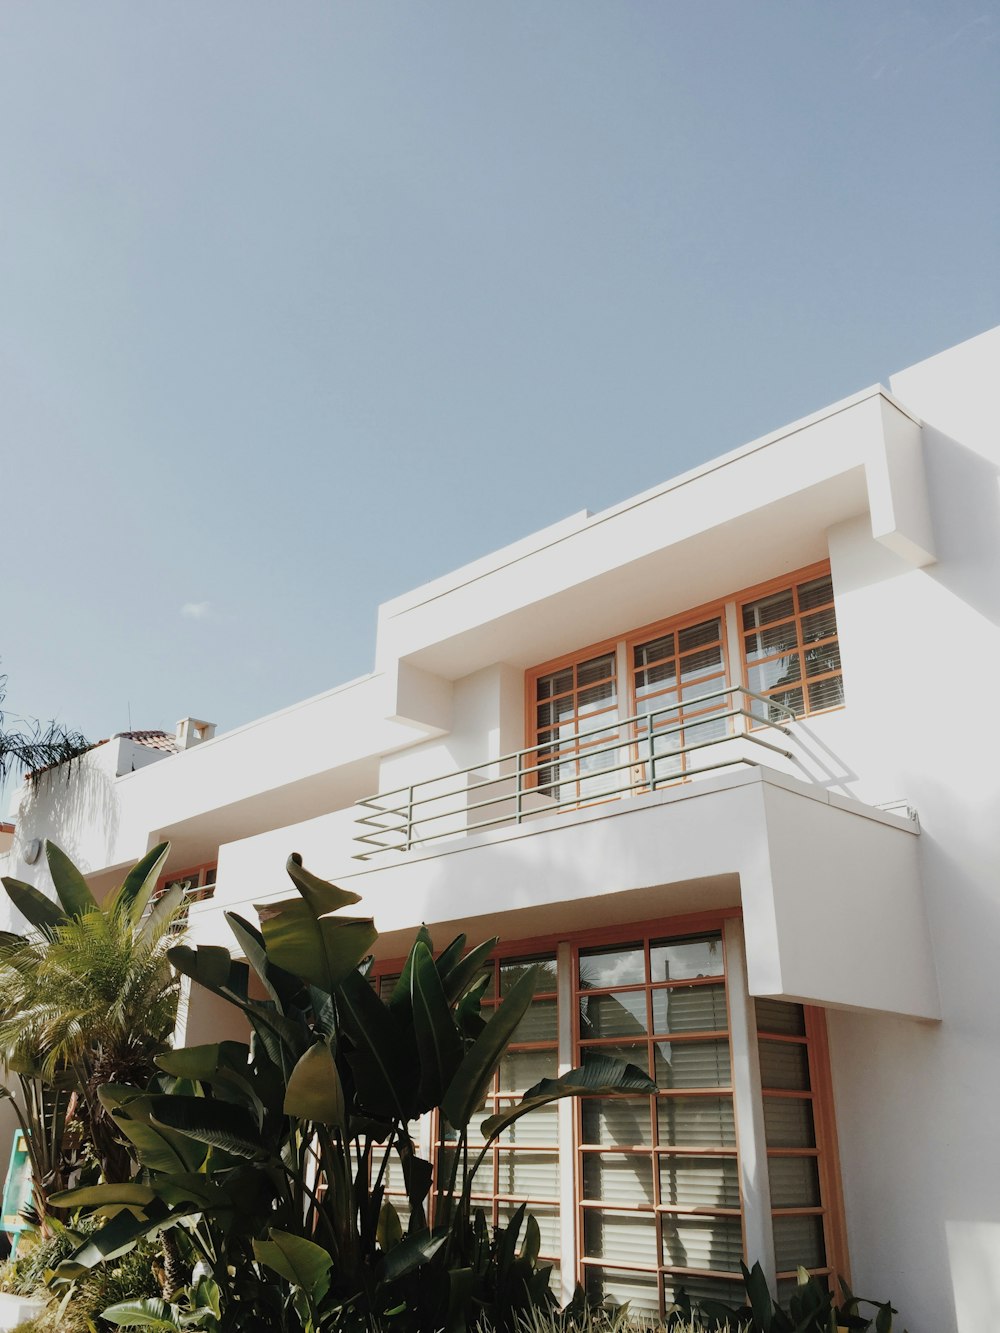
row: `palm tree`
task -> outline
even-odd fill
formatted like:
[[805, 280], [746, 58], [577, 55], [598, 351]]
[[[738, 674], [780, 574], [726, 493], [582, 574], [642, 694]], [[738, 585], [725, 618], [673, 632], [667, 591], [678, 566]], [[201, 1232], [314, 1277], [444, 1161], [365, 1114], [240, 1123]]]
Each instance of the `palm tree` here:
[[0, 789], [11, 775], [23, 773], [32, 774], [49, 767], [71, 760], [90, 748], [90, 742], [79, 732], [70, 730], [55, 721], [44, 723], [34, 720], [19, 719], [21, 726], [10, 729], [2, 706], [6, 696], [7, 676], [0, 674]]
[[108, 1082], [144, 1086], [156, 1071], [155, 1057], [167, 1049], [176, 1017], [178, 981], [165, 956], [181, 909], [182, 886], [176, 886], [147, 911], [170, 844], [155, 847], [130, 871], [121, 887], [99, 905], [81, 872], [56, 845], [46, 842], [46, 855], [58, 902], [53, 902], [35, 887], [11, 878], [2, 879], [9, 898], [34, 929], [26, 935], [0, 933], [0, 1061], [21, 1080], [23, 1103], [13, 1103], [22, 1123], [32, 1164], [36, 1208], [44, 1217], [46, 1196], [67, 1185], [66, 1174], [80, 1163], [70, 1130], [76, 1121], [89, 1154], [98, 1161], [105, 1180], [127, 1180], [131, 1169], [119, 1130], [101, 1105], [96, 1089]]

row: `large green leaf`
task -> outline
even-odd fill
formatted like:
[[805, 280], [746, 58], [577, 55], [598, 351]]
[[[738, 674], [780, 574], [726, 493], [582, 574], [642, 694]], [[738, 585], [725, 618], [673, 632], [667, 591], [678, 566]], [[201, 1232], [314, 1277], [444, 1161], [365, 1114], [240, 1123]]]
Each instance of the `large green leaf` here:
[[421, 925], [392, 992], [388, 999], [388, 1005], [395, 1012], [401, 1015], [409, 1010], [411, 1002], [411, 975], [414, 952], [418, 944], [422, 943], [430, 949], [434, 948], [430, 934], [425, 925]]
[[217, 1043], [180, 1048], [168, 1051], [156, 1057], [155, 1062], [161, 1069], [175, 1077], [199, 1081], [212, 1082], [221, 1070], [245, 1071], [250, 1057], [250, 1047], [242, 1042], [228, 1040]]
[[[194, 948], [187, 945], [177, 945], [168, 950], [168, 959], [178, 972], [190, 978], [207, 989], [221, 995], [231, 993], [235, 999], [245, 1000], [247, 995], [246, 986], [240, 986], [239, 970], [227, 948], [214, 945], [200, 945]], [[246, 964], [243, 968], [246, 973]]]
[[344, 1092], [332, 1053], [324, 1041], [310, 1047], [297, 1063], [288, 1082], [284, 1102], [284, 1110], [286, 1114], [342, 1128], [346, 1127], [346, 1113]]
[[14, 906], [29, 923], [48, 938], [52, 938], [54, 929], [66, 923], [67, 917], [60, 905], [54, 902], [34, 886], [11, 877], [3, 877], [2, 882], [6, 891]]
[[175, 884], [160, 897], [139, 928], [139, 936], [146, 939], [158, 939], [180, 907], [185, 895], [184, 884]]
[[63, 851], [53, 842], [45, 840], [45, 852], [49, 869], [57, 895], [67, 914], [71, 917], [77, 918], [89, 912], [98, 911], [99, 906], [83, 874]]
[[96, 1208], [111, 1205], [118, 1205], [144, 1207], [156, 1199], [156, 1193], [150, 1186], [133, 1181], [118, 1183], [104, 1183], [58, 1192], [49, 1196], [49, 1203], [58, 1208]]
[[140, 1218], [127, 1211], [119, 1213], [96, 1232], [92, 1233], [57, 1271], [66, 1276], [76, 1275], [72, 1270], [87, 1270], [106, 1260], [113, 1259], [129, 1251], [139, 1239], [172, 1225], [174, 1221], [195, 1211], [190, 1208], [171, 1210], [159, 1199], [154, 1199]]
[[498, 942], [498, 937], [492, 937], [474, 948], [462, 959], [445, 973], [441, 967], [441, 959], [437, 960], [448, 1002], [453, 1004], [459, 1001], [471, 985], [475, 983], [483, 974], [482, 970]]
[[343, 889], [314, 875], [303, 867], [301, 855], [292, 852], [286, 863], [286, 870], [301, 894], [317, 917], [336, 911], [345, 906], [355, 905], [361, 901], [361, 896], [353, 891]]
[[315, 1243], [297, 1235], [270, 1228], [268, 1241], [253, 1240], [253, 1250], [258, 1261], [276, 1272], [305, 1293], [309, 1301], [314, 1307], [320, 1303], [328, 1292], [333, 1261], [331, 1255]]
[[175, 1320], [172, 1306], [160, 1298], [146, 1298], [138, 1300], [120, 1302], [105, 1309], [102, 1314], [102, 1318], [121, 1327], [144, 1327], [165, 1330], [173, 1330], [178, 1332], [184, 1327]]
[[466, 1053], [443, 1097], [441, 1106], [450, 1124], [459, 1129], [466, 1127], [474, 1112], [482, 1103], [492, 1076], [517, 1027], [531, 1002], [537, 982], [538, 966], [533, 964], [518, 980], [497, 1008], [478, 1037]]
[[122, 1133], [133, 1145], [140, 1164], [150, 1170], [169, 1173], [198, 1171], [206, 1156], [205, 1149], [190, 1139], [154, 1122], [152, 1118], [152, 1100], [147, 1094], [137, 1094], [135, 1089], [118, 1085], [102, 1085], [98, 1090], [99, 1099]]
[[411, 1000], [416, 1042], [420, 1060], [420, 1080], [417, 1094], [420, 1109], [429, 1109], [439, 1104], [444, 1091], [449, 1085], [462, 1059], [463, 1044], [454, 1022], [441, 979], [430, 950], [424, 942], [417, 942], [412, 953], [411, 982]]
[[266, 1146], [261, 1142], [257, 1124], [246, 1110], [229, 1102], [222, 1102], [215, 1099], [171, 1094], [152, 1097], [152, 1125], [166, 1128], [195, 1141], [237, 1157], [255, 1160], [266, 1154]]
[[487, 1141], [491, 1140], [522, 1116], [539, 1107], [569, 1096], [595, 1095], [606, 1096], [633, 1094], [654, 1094], [657, 1090], [656, 1084], [638, 1066], [610, 1056], [599, 1055], [556, 1079], [545, 1078], [525, 1092], [520, 1102], [508, 1109], [485, 1120], [481, 1126], [482, 1132]]
[[412, 1041], [407, 1042], [388, 1009], [356, 970], [344, 979], [338, 995], [342, 1025], [353, 1046], [347, 1056], [356, 1082], [358, 1100], [363, 1110], [374, 1115], [397, 1116], [405, 1121], [410, 1118], [418, 1069], [416, 1051]]
[[146, 853], [129, 872], [114, 897], [114, 905], [126, 913], [129, 920], [134, 924], [138, 923], [150, 899], [164, 868], [170, 849], [169, 841], [159, 844]]
[[446, 1229], [439, 1232], [422, 1231], [406, 1237], [383, 1256], [378, 1269], [379, 1278], [388, 1284], [426, 1264], [444, 1244], [449, 1234]]
[[307, 902], [301, 899], [289, 899], [257, 907], [269, 958], [279, 966], [331, 993], [350, 972], [354, 971], [370, 951], [378, 935], [371, 918], [338, 918], [333, 914], [317, 917]]
[[302, 989], [302, 981], [298, 976], [278, 966], [268, 958], [264, 936], [244, 918], [233, 912], [225, 912], [224, 916], [235, 936], [240, 950], [263, 984], [274, 1002], [284, 1009], [291, 1004]]

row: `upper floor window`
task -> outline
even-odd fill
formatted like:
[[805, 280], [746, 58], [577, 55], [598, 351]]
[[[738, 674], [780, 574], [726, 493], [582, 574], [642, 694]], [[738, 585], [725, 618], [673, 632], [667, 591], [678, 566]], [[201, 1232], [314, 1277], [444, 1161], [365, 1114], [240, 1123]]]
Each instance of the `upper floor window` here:
[[[743, 649], [749, 690], [789, 708], [798, 717], [840, 706], [844, 700], [841, 663], [831, 577], [828, 571], [801, 582], [794, 582], [742, 604]], [[751, 710], [763, 718], [767, 706], [755, 701]]]
[[844, 695], [831, 576], [827, 563], [751, 590], [536, 669], [528, 675], [529, 743], [537, 746], [537, 788], [559, 802], [593, 799], [637, 785], [625, 746], [635, 749], [634, 759], [652, 753], [656, 780], [683, 775], [698, 762], [694, 751], [741, 729], [743, 720], [732, 715], [746, 706], [732, 687], [742, 686], [761, 698], [749, 701], [752, 720], [784, 722], [790, 713], [799, 718], [843, 705]]

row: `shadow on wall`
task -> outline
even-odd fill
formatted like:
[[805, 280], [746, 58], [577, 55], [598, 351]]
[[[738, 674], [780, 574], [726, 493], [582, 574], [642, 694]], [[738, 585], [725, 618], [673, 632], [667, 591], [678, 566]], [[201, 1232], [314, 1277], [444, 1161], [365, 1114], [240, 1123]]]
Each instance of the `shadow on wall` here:
[[930, 426], [924, 426], [924, 450], [938, 561], [926, 567], [924, 572], [994, 624], [1000, 625], [1000, 473], [992, 462]]
[[95, 864], [105, 865], [112, 860], [119, 829], [119, 810], [114, 788], [114, 778], [101, 767], [83, 762], [70, 765], [68, 771], [53, 770], [41, 775], [36, 785], [25, 790], [18, 813], [15, 852], [20, 858], [27, 844], [34, 838], [52, 840], [77, 864], [86, 871]]

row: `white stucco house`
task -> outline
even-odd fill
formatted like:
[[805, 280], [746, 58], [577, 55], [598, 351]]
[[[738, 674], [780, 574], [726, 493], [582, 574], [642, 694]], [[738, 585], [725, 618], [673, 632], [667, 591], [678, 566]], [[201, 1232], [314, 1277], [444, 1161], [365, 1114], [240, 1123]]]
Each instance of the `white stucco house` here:
[[[381, 932], [377, 971], [390, 976], [422, 921], [441, 945], [461, 929], [474, 941], [499, 934], [498, 971], [527, 958], [544, 961], [547, 979], [494, 1085], [494, 1102], [606, 1048], [650, 1069], [661, 1090], [655, 1098], [558, 1106], [521, 1122], [517, 1142], [498, 1147], [479, 1181], [483, 1204], [501, 1217], [528, 1199], [562, 1283], [659, 1311], [677, 1286], [729, 1296], [742, 1258], [759, 1259], [780, 1288], [800, 1264], [898, 1304], [912, 1333], [980, 1333], [1000, 1320], [1000, 1156], [995, 1135], [1000, 1059], [1000, 710], [989, 701], [1000, 667], [1000, 328], [950, 350], [605, 512], [577, 514], [381, 607], [373, 673], [223, 735], [190, 718], [173, 738], [137, 732], [96, 747], [71, 785], [50, 774], [22, 802], [2, 871], [47, 886], [34, 841], [51, 836], [104, 888], [158, 840], [172, 841], [169, 878], [191, 881], [190, 926], [196, 941], [229, 942], [223, 912], [288, 894], [283, 862], [295, 850], [313, 871], [358, 890]], [[233, 1015], [197, 994], [184, 1015], [187, 1040], [216, 1039]]]

